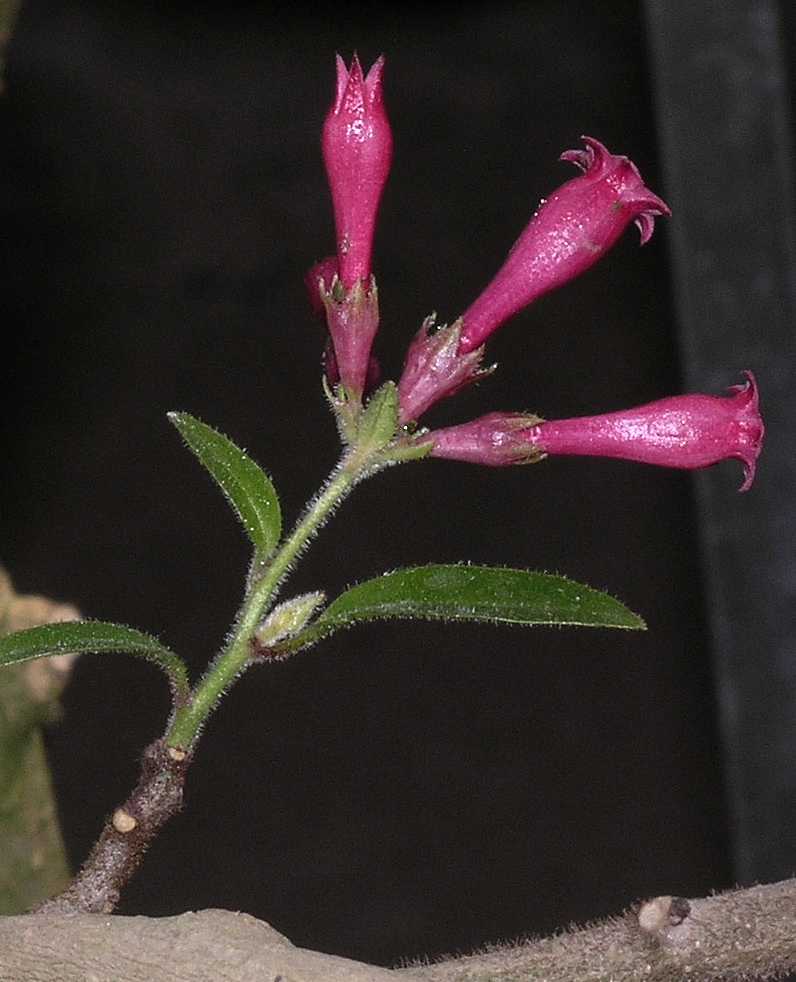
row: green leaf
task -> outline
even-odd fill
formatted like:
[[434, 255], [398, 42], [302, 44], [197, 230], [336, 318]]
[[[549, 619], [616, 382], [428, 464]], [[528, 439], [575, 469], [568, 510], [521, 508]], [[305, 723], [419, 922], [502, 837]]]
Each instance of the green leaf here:
[[0, 637], [0, 667], [42, 657], [76, 652], [125, 652], [141, 656], [159, 666], [168, 676], [177, 698], [182, 700], [187, 697], [190, 688], [185, 664], [178, 656], [165, 647], [154, 637], [127, 626], [97, 621], [75, 621], [42, 625]]
[[281, 511], [277, 493], [271, 480], [253, 460], [226, 436], [187, 413], [171, 412], [167, 416], [179, 431], [189, 447], [215, 480], [229, 501], [254, 545], [260, 562], [272, 552], [281, 538]]
[[296, 650], [343, 627], [375, 619], [398, 618], [480, 621], [526, 625], [566, 625], [645, 629], [643, 620], [609, 595], [557, 575], [513, 569], [462, 565], [431, 565], [422, 567], [397, 570], [354, 586], [337, 598], [306, 631], [278, 647], [287, 651]]

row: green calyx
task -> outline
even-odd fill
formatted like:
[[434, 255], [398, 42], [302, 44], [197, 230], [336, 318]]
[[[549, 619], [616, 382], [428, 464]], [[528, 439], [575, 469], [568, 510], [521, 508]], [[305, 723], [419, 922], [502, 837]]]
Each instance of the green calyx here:
[[388, 380], [370, 398], [358, 421], [356, 436], [356, 444], [359, 452], [369, 455], [383, 451], [393, 440], [398, 429], [398, 392], [394, 382]]

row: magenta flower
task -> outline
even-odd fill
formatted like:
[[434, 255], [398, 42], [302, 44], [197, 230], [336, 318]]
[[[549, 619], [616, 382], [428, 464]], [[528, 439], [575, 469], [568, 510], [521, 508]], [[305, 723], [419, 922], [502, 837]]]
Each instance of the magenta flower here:
[[585, 150], [564, 151], [560, 159], [573, 163], [585, 173], [566, 183], [544, 201], [511, 250], [504, 264], [486, 288], [463, 315], [460, 351], [466, 353], [478, 347], [509, 318], [543, 294], [573, 279], [591, 266], [614, 245], [632, 220], [639, 227], [642, 245], [652, 236], [655, 215], [669, 215], [670, 211], [665, 202], [646, 188], [636, 167], [628, 158], [612, 154], [596, 139], [584, 136]]
[[392, 134], [383, 104], [382, 81], [384, 58], [379, 56], [364, 79], [356, 53], [348, 70], [341, 57], [337, 55], [337, 83], [335, 99], [324, 123], [322, 139], [322, 150], [333, 200], [340, 279], [347, 290], [360, 280], [368, 282], [371, 274], [371, 255], [376, 216], [382, 192], [389, 172], [392, 154]]
[[433, 456], [495, 466], [529, 462], [546, 455], [582, 455], [618, 458], [676, 468], [699, 469], [729, 458], [741, 460], [744, 467], [744, 480], [740, 490], [747, 491], [754, 480], [756, 462], [762, 447], [764, 425], [759, 411], [757, 387], [752, 372], [746, 372], [747, 382], [730, 387], [728, 397], [696, 394], [665, 398], [636, 408], [595, 416], [540, 422], [538, 418], [513, 414], [494, 413], [468, 423], [432, 432], [428, 437], [434, 441]]

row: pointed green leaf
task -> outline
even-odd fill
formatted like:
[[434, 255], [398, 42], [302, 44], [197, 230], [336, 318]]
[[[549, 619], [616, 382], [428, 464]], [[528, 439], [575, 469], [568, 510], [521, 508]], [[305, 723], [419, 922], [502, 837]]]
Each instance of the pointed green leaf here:
[[527, 625], [563, 625], [645, 629], [643, 620], [609, 595], [557, 575], [513, 569], [462, 565], [431, 565], [422, 567], [398, 570], [354, 586], [337, 598], [304, 633], [278, 647], [287, 651], [296, 650], [343, 627], [374, 619], [400, 618], [481, 621]]
[[127, 626], [97, 621], [74, 621], [42, 625], [0, 637], [0, 667], [42, 657], [76, 652], [125, 652], [141, 656], [154, 663], [167, 674], [177, 698], [182, 700], [188, 696], [189, 685], [186, 667], [179, 657], [161, 644], [156, 638]]
[[258, 560], [262, 561], [277, 545], [281, 536], [281, 511], [277, 493], [269, 477], [249, 456], [228, 438], [216, 430], [187, 413], [173, 412], [167, 415], [195, 455], [215, 480], [232, 506], [256, 549]]

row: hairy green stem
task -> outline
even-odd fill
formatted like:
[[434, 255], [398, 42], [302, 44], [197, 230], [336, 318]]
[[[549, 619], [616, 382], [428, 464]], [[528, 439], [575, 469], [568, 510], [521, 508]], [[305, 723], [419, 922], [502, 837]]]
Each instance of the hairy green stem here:
[[177, 711], [165, 736], [166, 746], [187, 752], [191, 749], [204, 723], [218, 704], [222, 696], [246, 665], [251, 655], [252, 639], [282, 580], [295, 560], [365, 472], [374, 465], [367, 451], [355, 447], [339, 464], [318, 496], [311, 503], [293, 531], [273, 557], [261, 577], [253, 581], [237, 617], [232, 638], [197, 684], [187, 704]]
[[384, 453], [384, 446], [365, 435], [360, 444], [351, 447], [290, 534], [262, 571], [251, 570], [244, 600], [235, 620], [232, 637], [191, 692], [186, 702], [178, 705], [164, 736], [147, 748], [139, 781], [129, 798], [113, 812], [80, 872], [66, 890], [37, 907], [35, 913], [110, 913], [115, 909], [121, 892], [141, 862], [146, 851], [164, 823], [181, 809], [185, 777], [200, 730], [226, 691], [249, 663], [257, 630], [282, 581], [302, 551], [360, 479], [399, 459], [392, 453]]

